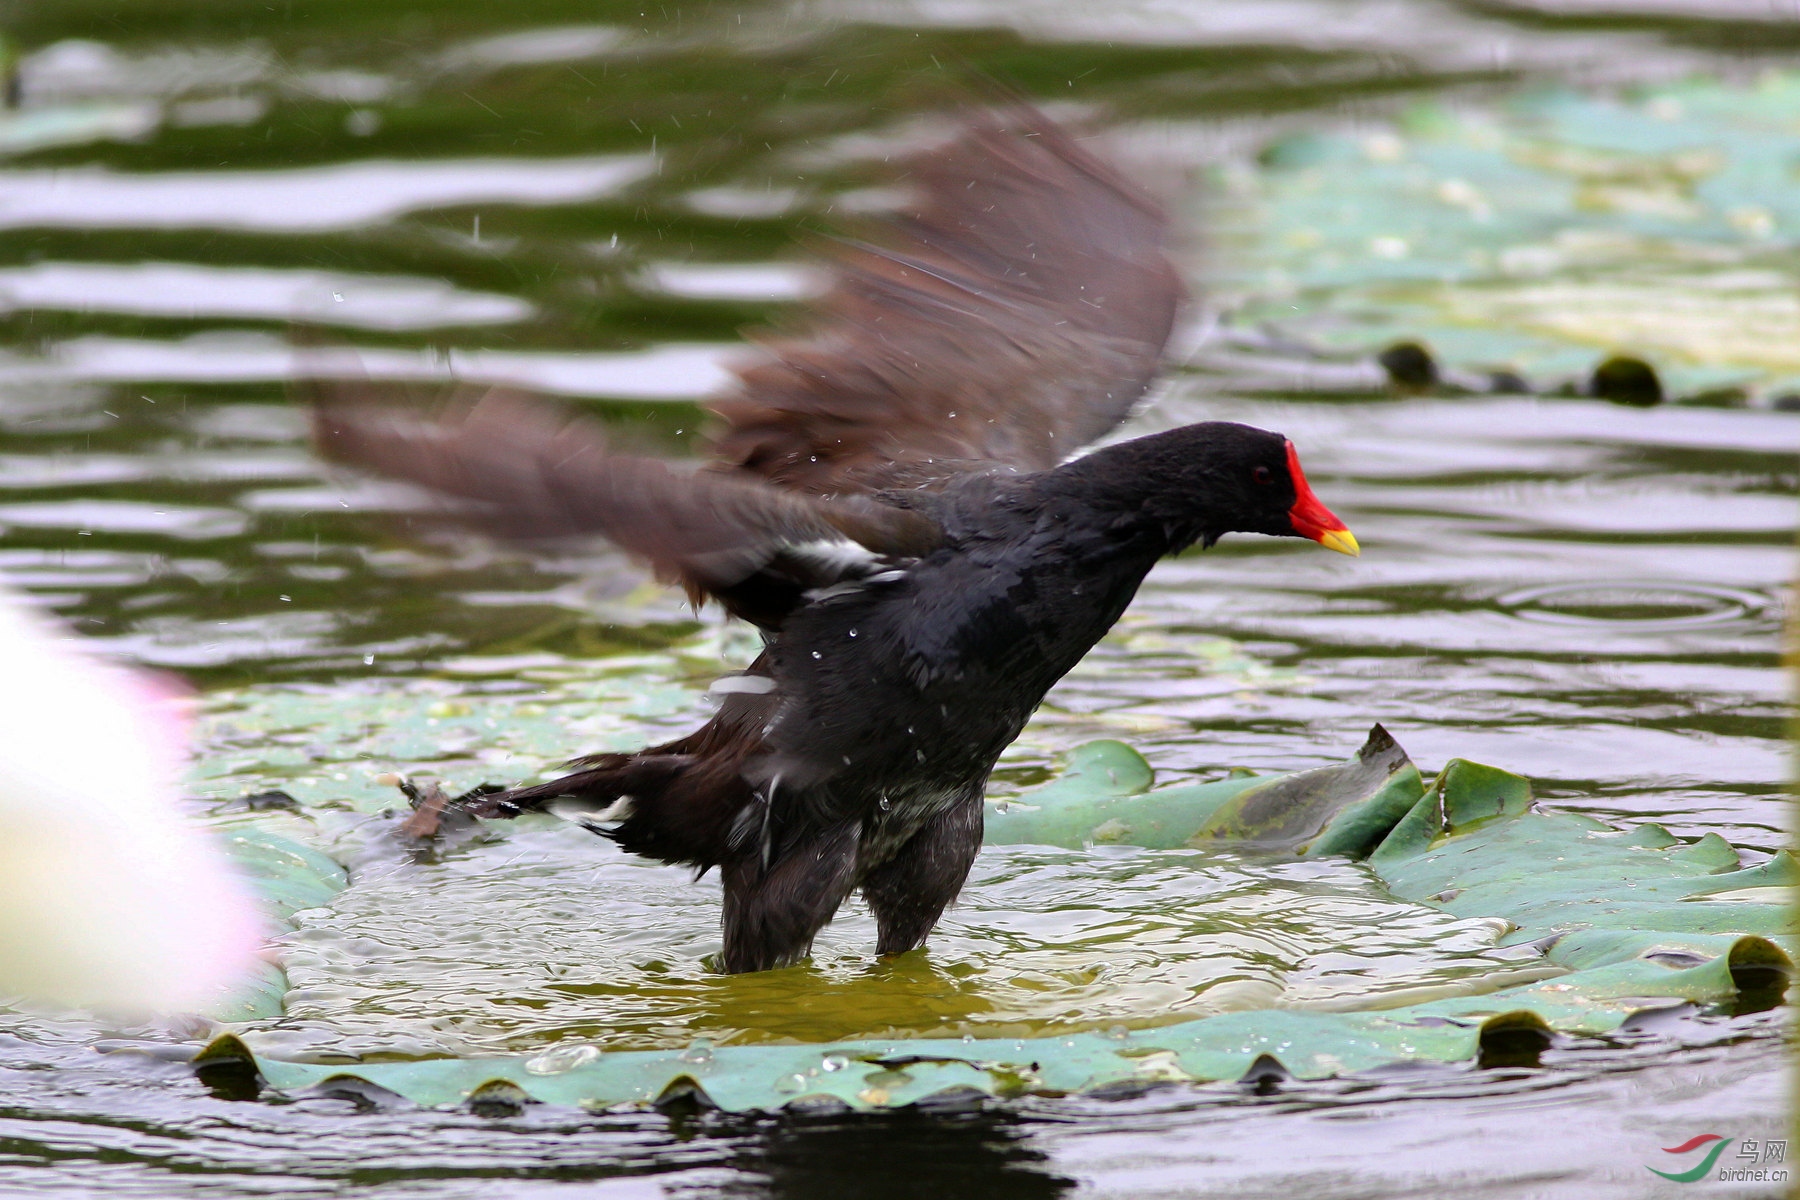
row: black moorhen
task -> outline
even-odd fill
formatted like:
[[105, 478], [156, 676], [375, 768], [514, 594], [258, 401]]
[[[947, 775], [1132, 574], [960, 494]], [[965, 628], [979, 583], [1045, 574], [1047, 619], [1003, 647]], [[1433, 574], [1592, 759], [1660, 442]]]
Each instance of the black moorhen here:
[[764, 632], [765, 649], [746, 671], [719, 681], [720, 711], [692, 736], [634, 753], [593, 755], [556, 781], [472, 799], [469, 810], [487, 817], [551, 807], [651, 859], [723, 873], [723, 970], [749, 972], [796, 962], [854, 889], [875, 913], [882, 955], [919, 947], [962, 887], [982, 837], [984, 782], [1046, 692], [1112, 627], [1157, 559], [1235, 530], [1307, 538], [1354, 556], [1356, 540], [1308, 488], [1293, 445], [1280, 435], [1228, 422], [1195, 424], [1062, 459], [1118, 424], [1152, 380], [1182, 291], [1165, 251], [1167, 221], [1152, 201], [1043, 115], [1022, 106], [972, 119], [956, 140], [909, 163], [915, 206], [882, 226], [876, 241], [837, 249], [835, 282], [808, 331], [777, 341], [713, 410], [721, 420], [714, 464], [685, 474], [657, 460], [610, 453], [599, 427], [503, 391], [429, 421], [366, 404], [355, 385], [327, 385], [314, 415], [323, 453], [461, 498], [486, 525], [523, 538], [600, 533]]

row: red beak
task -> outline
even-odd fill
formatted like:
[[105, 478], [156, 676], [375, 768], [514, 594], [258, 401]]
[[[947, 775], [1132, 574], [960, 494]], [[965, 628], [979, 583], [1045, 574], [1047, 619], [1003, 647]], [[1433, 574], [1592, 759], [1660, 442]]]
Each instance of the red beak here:
[[1295, 533], [1315, 541], [1330, 549], [1353, 556], [1361, 554], [1358, 543], [1342, 520], [1323, 505], [1312, 491], [1304, 476], [1294, 444], [1289, 440], [1286, 447], [1289, 472], [1297, 497], [1289, 512], [1290, 523]]

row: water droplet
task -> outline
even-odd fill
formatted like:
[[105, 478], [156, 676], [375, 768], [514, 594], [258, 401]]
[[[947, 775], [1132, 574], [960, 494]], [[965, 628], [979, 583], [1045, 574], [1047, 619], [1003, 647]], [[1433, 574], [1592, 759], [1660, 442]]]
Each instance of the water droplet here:
[[848, 629], [848, 635], [850, 638], [854, 638], [858, 636], [858, 631], [854, 628]]
[[332, 295], [332, 300], [337, 303], [344, 303], [344, 298], [342, 293], [334, 291], [330, 294]]
[[888, 812], [892, 808], [890, 799], [884, 795], [878, 800], [878, 808], [883, 812]]
[[363, 658], [364, 665], [373, 665], [375, 661], [375, 656], [372, 654], [366, 654]]
[[710, 1064], [714, 1058], [711, 1043], [708, 1039], [697, 1039], [679, 1055], [680, 1060], [686, 1063], [698, 1065]]
[[591, 1044], [580, 1043], [552, 1048], [526, 1061], [523, 1067], [527, 1072], [536, 1075], [557, 1075], [588, 1065], [601, 1057], [601, 1051]]
[[1105, 1029], [1105, 1036], [1117, 1040], [1123, 1040], [1130, 1036], [1130, 1030], [1123, 1024], [1115, 1024]]
[[948, 417], [953, 419], [957, 417], [957, 412], [953, 411], [948, 412]]
[[803, 1075], [796, 1073], [781, 1076], [774, 1085], [774, 1089], [777, 1093], [790, 1095], [797, 1094], [803, 1091], [807, 1085], [807, 1078]]
[[831, 1054], [824, 1057], [821, 1063], [822, 1069], [827, 1072], [835, 1072], [847, 1068], [849, 1064], [848, 1058], [840, 1054]]
[[822, 659], [822, 653], [816, 650], [811, 652], [811, 657], [816, 660]]
[[914, 735], [915, 731], [914, 727], [910, 725], [906, 727], [906, 733], [909, 735]]

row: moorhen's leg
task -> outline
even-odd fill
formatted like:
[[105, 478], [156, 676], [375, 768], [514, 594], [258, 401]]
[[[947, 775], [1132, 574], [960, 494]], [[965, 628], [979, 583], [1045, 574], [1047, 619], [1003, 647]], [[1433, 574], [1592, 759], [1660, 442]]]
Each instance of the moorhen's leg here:
[[809, 953], [815, 933], [830, 921], [852, 889], [860, 825], [845, 822], [791, 848], [765, 871], [758, 860], [728, 862], [722, 868], [724, 900], [722, 916], [723, 948], [718, 962], [727, 973], [743, 973], [790, 965]]
[[866, 875], [860, 888], [878, 923], [878, 954], [898, 954], [922, 945], [945, 909], [961, 890], [981, 844], [983, 828], [982, 784], [957, 800], [953, 806], [927, 822], [893, 857]]

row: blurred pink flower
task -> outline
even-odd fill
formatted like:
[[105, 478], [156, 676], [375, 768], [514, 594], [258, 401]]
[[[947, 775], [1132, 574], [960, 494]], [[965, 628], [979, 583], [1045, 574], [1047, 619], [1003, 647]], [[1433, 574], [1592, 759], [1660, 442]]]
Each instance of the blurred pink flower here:
[[10, 593], [0, 588], [0, 873], [0, 993], [71, 1006], [126, 1012], [196, 1010], [218, 1000], [253, 964], [265, 929], [253, 895], [213, 837], [183, 814], [179, 790], [187, 747], [187, 698], [176, 683], [110, 663]]

